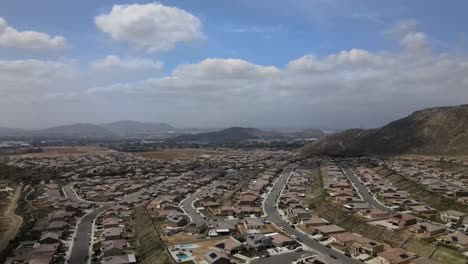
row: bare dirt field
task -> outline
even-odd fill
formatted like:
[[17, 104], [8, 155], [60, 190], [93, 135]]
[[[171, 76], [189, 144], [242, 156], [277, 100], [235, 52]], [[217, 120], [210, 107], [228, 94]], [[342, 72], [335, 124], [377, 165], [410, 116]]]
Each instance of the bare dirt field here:
[[22, 186], [17, 186], [15, 191], [13, 195], [9, 201], [9, 203], [5, 209], [6, 210], [2, 210], [2, 218], [0, 222], [0, 253], [8, 245], [9, 241], [15, 237], [18, 231], [22, 224], [23, 220], [21, 217], [15, 214], [15, 210], [18, 204], [18, 200], [21, 196]]
[[157, 151], [139, 152], [134, 153], [147, 158], [154, 159], [168, 160], [181, 159], [189, 159], [202, 156], [203, 155], [209, 155], [214, 156], [230, 154], [228, 153], [230, 152], [214, 150], [198, 149], [165, 149]]
[[105, 154], [114, 153], [114, 150], [93, 146], [81, 146], [77, 147], [46, 147], [42, 148], [43, 152], [39, 153], [35, 153], [21, 154], [17, 156], [31, 158], [48, 158], [68, 156], [81, 156], [88, 155]]

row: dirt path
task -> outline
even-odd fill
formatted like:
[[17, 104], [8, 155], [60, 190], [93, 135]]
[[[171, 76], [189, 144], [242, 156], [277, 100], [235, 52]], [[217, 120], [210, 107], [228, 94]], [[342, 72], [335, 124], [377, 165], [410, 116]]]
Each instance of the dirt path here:
[[8, 207], [3, 216], [9, 219], [8, 225], [9, 225], [7, 230], [1, 234], [0, 239], [0, 252], [3, 251], [8, 244], [10, 240], [14, 238], [22, 224], [23, 218], [15, 214], [15, 210], [17, 207], [19, 198], [21, 197], [22, 185], [17, 187]]

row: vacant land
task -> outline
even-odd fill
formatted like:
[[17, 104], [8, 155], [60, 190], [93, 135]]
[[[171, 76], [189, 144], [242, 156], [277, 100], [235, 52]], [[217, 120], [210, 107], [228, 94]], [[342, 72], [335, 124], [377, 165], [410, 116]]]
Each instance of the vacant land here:
[[23, 157], [32, 158], [52, 158], [56, 157], [77, 156], [94, 155], [103, 154], [107, 154], [115, 152], [114, 150], [99, 147], [91, 146], [81, 146], [79, 147], [47, 147], [41, 148], [43, 152], [37, 153], [20, 154], [19, 156]]
[[[10, 199], [6, 200], [6, 199], [2, 201], [2, 207], [5, 206], [4, 209], [6, 210], [1, 210], [2, 216], [1, 214], [0, 227], [0, 252], [4, 250], [8, 244], [10, 240], [14, 238], [22, 224], [23, 220], [21, 217], [15, 214], [15, 210], [18, 204], [18, 200], [21, 196], [22, 186], [17, 186], [15, 191], [13, 195]], [[8, 202], [8, 204], [5, 203]]]
[[166, 160], [183, 159], [190, 159], [201, 156], [206, 155], [216, 156], [229, 154], [229, 152], [213, 150], [199, 149], [165, 149], [157, 151], [139, 152], [134, 153], [147, 158], [154, 159]]
[[161, 242], [155, 230], [151, 219], [148, 213], [144, 209], [140, 209], [142, 210], [136, 214], [137, 216], [135, 220], [135, 233], [138, 244], [137, 254], [142, 257], [142, 264], [169, 264], [173, 263], [172, 261], [166, 252], [164, 245]]
[[[425, 159], [432, 159], [440, 156], [422, 155], [410, 154], [407, 154], [403, 155], [397, 156], [403, 158], [416, 159], [420, 159], [418, 158]], [[451, 155], [445, 156], [444, 154], [444, 158], [449, 159], [456, 159], [466, 161], [468, 161], [468, 156], [464, 155]]]
[[468, 206], [463, 204], [458, 203], [453, 199], [434, 193], [426, 189], [421, 185], [408, 179], [400, 174], [396, 173], [389, 169], [384, 167], [379, 167], [374, 169], [378, 174], [383, 176], [390, 180], [394, 186], [400, 190], [408, 192], [411, 196], [417, 200], [437, 209], [441, 211], [450, 210], [455, 210], [464, 212], [468, 213]]

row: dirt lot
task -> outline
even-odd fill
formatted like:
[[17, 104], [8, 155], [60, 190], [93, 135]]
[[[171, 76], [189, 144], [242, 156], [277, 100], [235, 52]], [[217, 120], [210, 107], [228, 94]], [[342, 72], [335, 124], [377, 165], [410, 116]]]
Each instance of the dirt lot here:
[[5, 209], [6, 210], [1, 210], [2, 216], [0, 223], [0, 253], [8, 245], [9, 241], [15, 237], [18, 231], [22, 224], [23, 220], [21, 217], [15, 214], [15, 210], [18, 204], [18, 200], [21, 196], [22, 186], [17, 186], [13, 196], [9, 199], [9, 203]]
[[224, 151], [220, 151], [201, 149], [167, 149], [163, 150], [156, 151], [140, 152], [136, 152], [135, 154], [148, 158], [153, 159], [167, 160], [182, 159], [191, 159], [195, 157], [199, 157], [203, 155], [207, 155], [216, 156], [229, 154], [229, 152]]
[[99, 147], [91, 146], [82, 146], [78, 147], [46, 147], [42, 148], [43, 152], [39, 153], [35, 153], [21, 154], [17, 156], [31, 158], [48, 158], [68, 156], [81, 156], [88, 155], [105, 154], [114, 153], [114, 150]]

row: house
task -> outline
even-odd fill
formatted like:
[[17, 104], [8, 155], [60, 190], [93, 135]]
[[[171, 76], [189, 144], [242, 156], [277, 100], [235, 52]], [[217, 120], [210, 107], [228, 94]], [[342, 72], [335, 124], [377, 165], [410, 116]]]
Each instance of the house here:
[[244, 194], [238, 202], [238, 205], [245, 206], [252, 206], [254, 205], [256, 200], [257, 200], [258, 196], [245, 195]]
[[429, 217], [438, 213], [437, 209], [424, 205], [417, 205], [419, 206], [415, 206], [411, 207], [411, 212], [412, 210], [413, 214], [425, 217]]
[[105, 218], [103, 221], [103, 227], [106, 228], [118, 227], [119, 225], [119, 219], [116, 217], [111, 217], [109, 218]]
[[358, 212], [358, 214], [368, 218], [375, 219], [384, 219], [390, 217], [390, 213], [377, 208], [372, 208], [374, 209], [370, 209], [363, 211]]
[[69, 228], [68, 227], [69, 224], [67, 222], [63, 221], [53, 221], [48, 225], [46, 229], [51, 232], [57, 231], [59, 232], [64, 231]]
[[215, 231], [219, 234], [225, 235], [234, 233], [236, 230], [237, 223], [230, 222], [226, 221], [218, 221], [214, 226]]
[[321, 225], [323, 226], [318, 226], [312, 227], [313, 234], [321, 234], [325, 237], [327, 237], [333, 234], [344, 232], [347, 230], [335, 225]]
[[187, 233], [197, 234], [203, 233], [207, 228], [206, 224], [204, 223], [190, 223], [184, 227], [184, 231]]
[[350, 248], [351, 248], [351, 252], [354, 254], [366, 254], [374, 257], [380, 252], [384, 251], [384, 247], [383, 244], [369, 239], [367, 238], [362, 237], [353, 241]]
[[127, 244], [125, 240], [121, 239], [119, 240], [112, 240], [106, 243], [105, 244], [104, 248], [103, 253], [105, 257], [114, 256], [124, 255], [124, 250]]
[[230, 259], [225, 253], [216, 251], [211, 251], [207, 253], [204, 256], [205, 261], [209, 263], [210, 264], [229, 264], [231, 263]]
[[422, 223], [418, 223], [409, 227], [409, 231], [422, 235], [424, 237], [428, 238], [439, 235], [440, 235], [446, 232], [445, 227], [436, 225], [429, 223], [426, 222]]
[[311, 227], [324, 225], [328, 225], [330, 223], [324, 219], [321, 218], [316, 216], [312, 216], [312, 217], [308, 219], [302, 220], [302, 224], [306, 227], [310, 228]]
[[103, 234], [105, 238], [105, 240], [114, 240], [121, 239], [124, 231], [122, 227], [115, 227], [111, 228], [108, 228], [104, 229]]
[[103, 264], [128, 264], [137, 263], [135, 256], [136, 255], [131, 254], [129, 255], [122, 255], [106, 257], [103, 258]]
[[339, 232], [341, 233], [332, 234], [331, 236], [331, 240], [332, 242], [346, 247], [350, 246], [353, 242], [359, 238], [361, 237], [357, 235], [349, 232]]
[[248, 218], [244, 220], [244, 225], [246, 229], [262, 229], [266, 228], [266, 224], [264, 222], [261, 218]]
[[41, 244], [45, 244], [60, 243], [59, 234], [52, 232], [45, 232], [47, 233], [43, 233], [40, 238], [39, 241]]
[[291, 217], [296, 221], [300, 221], [305, 219], [309, 219], [311, 216], [311, 214], [309, 212], [302, 208], [291, 209]]
[[222, 216], [233, 216], [235, 213], [234, 208], [230, 206], [224, 206], [219, 209], [219, 215]]
[[233, 255], [242, 250], [244, 246], [243, 245], [241, 242], [234, 238], [234, 237], [231, 236], [221, 241], [217, 244], [216, 243], [215, 247], [218, 248], [228, 255]]
[[398, 213], [391, 216], [387, 221], [389, 223], [395, 226], [397, 226], [401, 228], [416, 224], [417, 223], [417, 219], [415, 217], [405, 214]]
[[411, 263], [411, 261], [417, 258], [416, 256], [412, 254], [407, 252], [400, 248], [391, 248], [391, 249], [378, 253], [377, 255], [379, 259], [381, 264], [407, 264]]
[[445, 222], [449, 222], [460, 223], [464, 220], [463, 219], [468, 215], [465, 213], [454, 210], [446, 210], [448, 211], [441, 212], [440, 218]]
[[449, 234], [439, 238], [438, 241], [444, 244], [449, 245], [462, 249], [468, 249], [468, 236], [463, 233], [463, 232], [458, 231], [452, 234]]
[[188, 220], [186, 216], [178, 212], [173, 212], [167, 216], [167, 219], [169, 223], [169, 226], [174, 227], [182, 227], [188, 224]]
[[284, 235], [280, 234], [274, 234], [272, 235], [271, 236], [273, 245], [276, 247], [284, 247], [286, 246], [295, 244], [296, 242], [292, 239]]
[[248, 247], [256, 250], [260, 250], [264, 249], [269, 248], [273, 245], [273, 240], [271, 237], [263, 235], [264, 234], [255, 234], [253, 235], [249, 235], [246, 240]]

